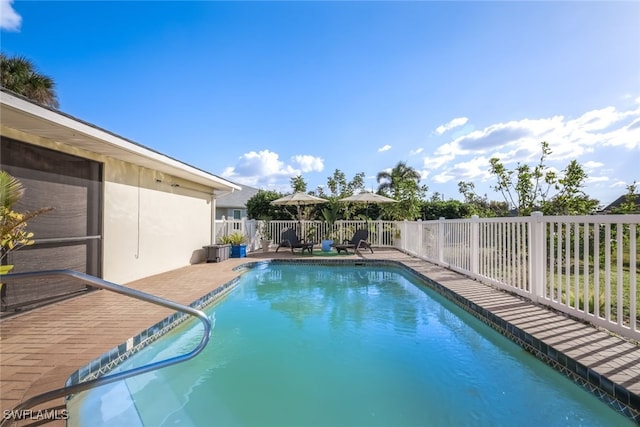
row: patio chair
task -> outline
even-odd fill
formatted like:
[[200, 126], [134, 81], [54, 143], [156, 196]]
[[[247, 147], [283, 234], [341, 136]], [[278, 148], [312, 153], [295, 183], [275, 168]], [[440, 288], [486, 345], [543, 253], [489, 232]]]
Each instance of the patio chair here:
[[302, 239], [303, 240], [299, 239], [294, 229], [289, 228], [282, 232], [281, 237], [281, 241], [276, 249], [276, 253], [282, 247], [291, 248], [292, 253], [294, 253], [294, 249], [301, 249], [301, 253], [305, 253], [305, 250], [312, 254], [314, 243], [312, 242], [306, 242]]
[[334, 244], [334, 249], [335, 247], [339, 254], [343, 251], [348, 254], [350, 248], [354, 249], [354, 253], [358, 253], [361, 248], [368, 249], [373, 253], [373, 249], [368, 241], [367, 242], [369, 233], [367, 229], [359, 229], [354, 233], [353, 237], [349, 240], [344, 240], [342, 244]]

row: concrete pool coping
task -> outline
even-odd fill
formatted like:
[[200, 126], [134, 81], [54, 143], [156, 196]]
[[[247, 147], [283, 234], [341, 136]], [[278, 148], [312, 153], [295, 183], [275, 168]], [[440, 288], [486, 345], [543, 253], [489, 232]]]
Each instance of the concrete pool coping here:
[[[361, 259], [399, 262], [428, 279], [435, 288], [505, 334], [546, 362], [597, 394], [603, 392], [605, 399], [610, 394], [626, 404], [626, 415], [638, 422], [640, 405], [640, 347], [604, 332], [478, 282], [459, 274], [395, 250], [379, 248], [372, 254], [341, 256], [340, 259]], [[10, 410], [26, 398], [62, 386], [73, 372], [170, 315], [171, 311], [104, 291], [98, 291], [4, 319], [0, 323], [2, 349], [0, 353], [0, 408]], [[286, 252], [251, 253], [247, 258], [229, 259], [220, 263], [198, 264], [132, 282], [128, 286], [187, 304], [231, 281], [241, 273], [233, 268], [248, 262], [264, 259], [289, 259], [310, 260], [305, 257]], [[65, 404], [61, 399], [46, 406]], [[52, 424], [64, 425], [64, 420]]]

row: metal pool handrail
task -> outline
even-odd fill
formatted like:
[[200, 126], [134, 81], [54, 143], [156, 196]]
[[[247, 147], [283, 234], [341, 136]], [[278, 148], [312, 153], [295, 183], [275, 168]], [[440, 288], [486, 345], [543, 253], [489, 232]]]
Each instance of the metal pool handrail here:
[[[203, 336], [200, 342], [193, 350], [188, 353], [121, 372], [53, 390], [31, 397], [14, 408], [13, 414], [51, 400], [111, 383], [189, 360], [201, 352], [207, 344], [210, 338], [211, 328], [211, 323], [205, 313], [196, 309], [140, 291], [106, 281], [102, 279], [72, 270], [62, 269], [17, 273], [2, 275], [2, 282], [6, 284], [15, 279], [33, 277], [66, 276], [84, 283], [88, 283], [93, 287], [104, 289], [185, 313], [199, 318], [204, 326]], [[1, 419], [0, 426], [4, 426], [9, 421], [13, 422], [18, 420], [8, 419]]]

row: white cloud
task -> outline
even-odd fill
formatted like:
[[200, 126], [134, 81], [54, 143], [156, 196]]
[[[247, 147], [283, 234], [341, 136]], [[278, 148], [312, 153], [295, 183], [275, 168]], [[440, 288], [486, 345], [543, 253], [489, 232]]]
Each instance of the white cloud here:
[[525, 148], [529, 147], [534, 143], [536, 151], [539, 151], [539, 142], [545, 138], [552, 131], [562, 125], [563, 116], [557, 116], [547, 119], [539, 119], [535, 120], [527, 119], [494, 124], [487, 127], [482, 130], [475, 131], [458, 138], [451, 143], [456, 149], [456, 151], [463, 153], [484, 153], [488, 150], [493, 149], [499, 149], [508, 146], [512, 146], [516, 145]]
[[415, 150], [410, 150], [409, 154], [412, 156], [419, 154], [422, 152], [423, 152], [423, 148], [419, 148]]
[[460, 162], [453, 165], [434, 177], [435, 181], [442, 183], [454, 180], [457, 181], [488, 181], [491, 177], [489, 170], [489, 159], [483, 156], [479, 156], [466, 161]]
[[596, 168], [604, 166], [605, 165], [601, 162], [592, 161], [588, 161], [583, 164], [586, 168]]
[[604, 166], [604, 164], [600, 162], [592, 161], [587, 161], [582, 164], [585, 169], [595, 169]]
[[423, 167], [427, 169], [433, 170], [438, 169], [449, 162], [455, 158], [455, 156], [451, 154], [444, 155], [433, 157], [424, 157], [423, 162]]
[[309, 172], [321, 172], [324, 168], [324, 159], [310, 155], [296, 155], [291, 157], [290, 165], [279, 159], [279, 154], [266, 149], [257, 152], [253, 151], [248, 152], [240, 156], [236, 164], [225, 168], [221, 175], [226, 178], [239, 183], [259, 188], [264, 188], [273, 189], [277, 191], [286, 191], [290, 190], [289, 178]]
[[610, 180], [608, 177], [604, 176], [597, 177], [593, 177], [589, 176], [585, 181], [586, 184], [593, 184], [601, 182], [606, 182]]
[[458, 117], [460, 118], [455, 118], [443, 125], [438, 126], [436, 130], [436, 134], [441, 135], [449, 130], [450, 130], [457, 127], [462, 126], [468, 122], [468, 118], [464, 117]]
[[628, 183], [624, 181], [620, 180], [618, 180], [614, 182], [608, 187], [613, 188], [626, 188], [628, 185]]
[[465, 162], [462, 162], [455, 164], [453, 170], [457, 176], [462, 180], [480, 180], [485, 181], [491, 178], [491, 175], [489, 171], [489, 158], [483, 156], [479, 156]]
[[8, 31], [19, 31], [21, 26], [22, 18], [13, 8], [13, 0], [0, 0], [0, 29]]
[[223, 171], [222, 176], [226, 178], [242, 184], [258, 187], [269, 187], [280, 181], [287, 180], [293, 176], [300, 175], [303, 171], [281, 161], [278, 154], [267, 149], [257, 152], [253, 151], [246, 153], [239, 157], [238, 161], [235, 166], [229, 166]]
[[[568, 120], [560, 115], [539, 119], [525, 119], [493, 124], [455, 139], [436, 148], [433, 154], [435, 158], [443, 158], [447, 156], [449, 162], [460, 156], [475, 154], [491, 157], [499, 157], [505, 164], [518, 162], [525, 163], [537, 162], [540, 156], [540, 141], [547, 141], [552, 151], [548, 161], [557, 161], [577, 158], [604, 146], [616, 146], [632, 150], [640, 149], [640, 108], [637, 104], [634, 108], [620, 111], [613, 106], [586, 112], [577, 118]], [[425, 157], [424, 162], [432, 161], [432, 157]]]
[[456, 178], [449, 171], [445, 171], [441, 173], [433, 176], [433, 182], [440, 184], [444, 184]]
[[558, 135], [568, 141], [583, 147], [610, 146], [620, 146], [632, 150], [640, 148], [640, 109], [637, 105], [636, 108], [628, 111], [620, 111], [612, 107], [589, 111], [576, 119], [568, 121], [563, 128], [564, 132]]
[[309, 155], [296, 155], [291, 159], [298, 164], [302, 172], [321, 172], [324, 168], [324, 161], [322, 158], [316, 157]]
[[629, 112], [624, 113], [618, 112], [614, 107], [610, 106], [605, 108], [587, 112], [577, 119], [569, 122], [584, 131], [598, 131], [606, 129], [613, 124], [619, 121], [629, 114]]
[[385, 145], [384, 146], [379, 148], [378, 151], [379, 152], [384, 152], [390, 150], [392, 148], [391, 145], [387, 145], [389, 144]]

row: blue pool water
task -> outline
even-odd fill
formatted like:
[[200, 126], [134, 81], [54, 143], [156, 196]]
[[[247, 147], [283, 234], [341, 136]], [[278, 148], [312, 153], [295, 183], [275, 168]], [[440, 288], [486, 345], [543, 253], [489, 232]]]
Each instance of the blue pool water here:
[[[72, 418], [69, 425], [168, 426], [486, 426], [622, 426], [634, 424], [506, 338], [421, 284], [415, 284], [415, 277], [398, 268], [375, 266], [315, 266], [295, 264], [264, 264], [245, 272], [237, 287], [225, 299], [206, 310], [215, 323], [212, 340], [204, 352], [189, 362], [80, 394], [69, 403]], [[201, 325], [190, 321], [123, 363], [121, 370], [190, 351], [200, 339]]]

